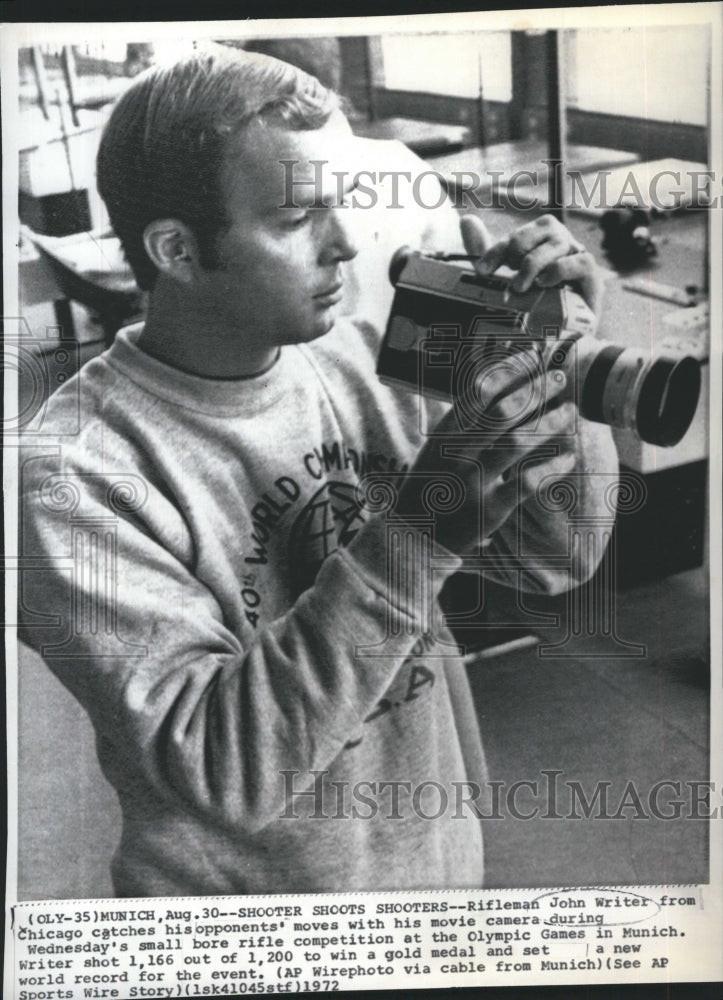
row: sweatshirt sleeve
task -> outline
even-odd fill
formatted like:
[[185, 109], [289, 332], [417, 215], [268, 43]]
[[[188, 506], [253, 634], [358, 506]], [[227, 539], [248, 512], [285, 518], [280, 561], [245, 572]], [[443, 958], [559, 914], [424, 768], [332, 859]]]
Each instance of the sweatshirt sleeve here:
[[[371, 517], [347, 548], [328, 557], [313, 584], [283, 615], [258, 631], [246, 648], [225, 621], [215, 596], [133, 510], [132, 498], [109, 478], [72, 472], [48, 487], [48, 464], [26, 462], [21, 531], [25, 569], [21, 585], [22, 638], [38, 650], [52, 670], [86, 708], [100, 736], [112, 743], [120, 767], [138, 773], [170, 804], [204, 814], [216, 824], [256, 832], [283, 810], [280, 770], [295, 769], [303, 773], [327, 768], [377, 703], [419, 635], [419, 597], [402, 584], [391, 587], [386, 571], [384, 519]], [[433, 582], [434, 595], [443, 581]]]

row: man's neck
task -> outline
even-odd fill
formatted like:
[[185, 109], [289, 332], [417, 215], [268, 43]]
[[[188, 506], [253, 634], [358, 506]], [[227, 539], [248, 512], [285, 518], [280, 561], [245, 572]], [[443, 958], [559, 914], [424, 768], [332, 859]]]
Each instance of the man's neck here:
[[246, 344], [242, 330], [227, 330], [222, 317], [214, 315], [214, 309], [174, 288], [159, 284], [150, 294], [146, 319], [143, 330], [138, 340], [138, 347], [151, 356], [173, 367], [201, 377], [231, 379], [249, 378], [261, 374], [272, 367], [279, 354], [277, 346], [262, 346]]

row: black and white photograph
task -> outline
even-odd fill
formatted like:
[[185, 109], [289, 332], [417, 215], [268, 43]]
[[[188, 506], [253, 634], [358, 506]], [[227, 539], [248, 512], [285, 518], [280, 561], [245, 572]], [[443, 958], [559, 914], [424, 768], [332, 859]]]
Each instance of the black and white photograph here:
[[6, 995], [23, 1000], [466, 986], [720, 979], [721, 813], [721, 3], [336, 19], [3, 26], [4, 433], [8, 784]]

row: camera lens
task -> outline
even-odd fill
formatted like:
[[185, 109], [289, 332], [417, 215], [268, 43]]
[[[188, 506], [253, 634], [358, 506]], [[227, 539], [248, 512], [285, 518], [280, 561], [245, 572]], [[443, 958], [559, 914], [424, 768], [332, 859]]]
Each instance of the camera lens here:
[[661, 446], [672, 446], [678, 443], [686, 433], [695, 414], [701, 385], [700, 365], [691, 356], [678, 359], [657, 359], [645, 374], [640, 387], [636, 413], [636, 424], [638, 433], [642, 440]]
[[692, 357], [661, 356], [653, 360], [644, 352], [582, 337], [574, 342], [576, 358], [566, 358], [566, 367], [575, 366], [568, 374], [580, 380], [580, 411], [587, 419], [634, 431], [642, 441], [667, 448], [679, 443], [689, 428], [697, 409], [701, 380], [699, 363]]

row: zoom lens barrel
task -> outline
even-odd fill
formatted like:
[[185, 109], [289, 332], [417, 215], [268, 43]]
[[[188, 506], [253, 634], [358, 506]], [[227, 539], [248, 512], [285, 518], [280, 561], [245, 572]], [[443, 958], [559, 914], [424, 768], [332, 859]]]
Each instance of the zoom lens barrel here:
[[[585, 337], [574, 341], [577, 349], [568, 355], [567, 374], [580, 379], [580, 412], [587, 419], [634, 431], [641, 440], [658, 446], [669, 447], [678, 444], [689, 428], [697, 408], [701, 384], [700, 364], [692, 357], [664, 355], [653, 358], [638, 350]], [[576, 357], [578, 372], [571, 371], [571, 354]]]

